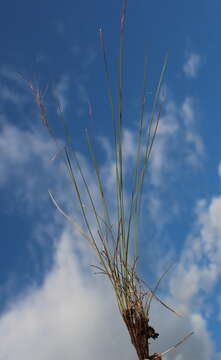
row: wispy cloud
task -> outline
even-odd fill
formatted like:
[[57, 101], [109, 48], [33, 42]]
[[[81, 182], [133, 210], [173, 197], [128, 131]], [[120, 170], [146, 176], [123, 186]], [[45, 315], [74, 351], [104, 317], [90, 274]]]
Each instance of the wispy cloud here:
[[186, 61], [183, 67], [183, 70], [186, 76], [190, 78], [194, 78], [197, 76], [201, 63], [201, 57], [199, 54], [195, 53], [188, 53]]
[[6, 85], [1, 84], [0, 87], [0, 98], [1, 102], [5, 103], [9, 103], [18, 106], [16, 107], [21, 107], [26, 103], [28, 102], [28, 97], [24, 94], [18, 94], [18, 92], [14, 90], [12, 90], [9, 86], [5, 84]]
[[170, 153], [173, 149], [174, 145], [176, 142], [179, 130], [178, 118], [177, 113], [177, 107], [175, 103], [172, 99], [168, 98], [164, 106], [165, 109], [164, 114], [161, 118], [159, 125], [155, 144], [153, 150], [151, 160], [151, 169], [150, 173], [152, 184], [156, 186], [162, 185], [163, 180], [163, 176], [171, 169], [172, 163]]
[[17, 72], [13, 70], [13, 69], [6, 65], [2, 65], [0, 69], [0, 75], [5, 78], [9, 80], [13, 80], [11, 81], [18, 83], [16, 84], [20, 83], [20, 84], [22, 83], [22, 79]]
[[180, 161], [185, 162], [187, 166], [199, 169], [202, 165], [205, 153], [203, 141], [198, 130], [199, 115], [198, 117], [194, 98], [186, 96], [180, 104], [176, 102], [167, 88], [164, 106], [164, 113], [160, 120], [156, 141], [154, 146], [151, 161], [151, 170], [150, 174], [153, 186], [160, 186], [165, 183], [163, 178], [174, 171]]
[[203, 157], [204, 157], [204, 145], [201, 137], [196, 130], [197, 126], [196, 116], [194, 108], [194, 99], [190, 97], [186, 97], [184, 101], [183, 102], [181, 109], [181, 115], [183, 118], [185, 129], [185, 137], [187, 146], [185, 151], [186, 153], [186, 159], [193, 167], [197, 168], [201, 166]]
[[9, 66], [3, 65], [0, 68], [0, 108], [3, 112], [5, 105], [11, 105], [16, 106], [17, 110], [22, 110], [24, 105], [26, 105], [29, 101], [29, 99], [27, 95], [24, 90], [24, 82], [21, 76], [11, 68]]

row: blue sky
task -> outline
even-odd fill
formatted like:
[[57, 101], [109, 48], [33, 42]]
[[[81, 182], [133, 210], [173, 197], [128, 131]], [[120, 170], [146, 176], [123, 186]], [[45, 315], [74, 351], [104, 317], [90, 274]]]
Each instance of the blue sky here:
[[[56, 105], [52, 92], [56, 93], [62, 107], [91, 188], [96, 197], [96, 185], [85, 143], [84, 130], [88, 128], [93, 137], [104, 181], [107, 186], [110, 203], [113, 189], [113, 160], [110, 111], [108, 105], [103, 64], [99, 43], [98, 29], [103, 28], [113, 83], [116, 87], [116, 60], [119, 42], [119, 23], [122, 1], [102, 2], [97, 0], [38, 2], [9, 0], [2, 5], [0, 16], [0, 38], [1, 48], [0, 71], [0, 197], [1, 201], [0, 304], [0, 359], [17, 360], [82, 359], [90, 356], [91, 360], [121, 358], [134, 359], [135, 354], [117, 309], [112, 291], [105, 279], [92, 275], [89, 265], [97, 262], [86, 243], [70, 227], [55, 209], [48, 196], [48, 189], [52, 189], [58, 200], [78, 219], [79, 209], [72, 195], [64, 167], [60, 159], [50, 160], [56, 152], [55, 144], [40, 123], [36, 106], [26, 83], [17, 73], [46, 90], [44, 98], [51, 124], [60, 133], [61, 128], [57, 120]], [[148, 98], [152, 96], [166, 52], [169, 52], [169, 62], [162, 93], [164, 108], [145, 186], [140, 241], [140, 272], [149, 283], [153, 283], [175, 258], [176, 264], [159, 291], [166, 301], [174, 305], [184, 315], [180, 319], [154, 303], [151, 322], [160, 330], [160, 340], [152, 346], [157, 351], [162, 351], [173, 344], [189, 331], [194, 330], [192, 338], [168, 355], [167, 359], [180, 360], [190, 358], [198, 360], [221, 360], [221, 351], [219, 335], [221, 330], [221, 219], [220, 82], [221, 75], [220, 26], [220, 1], [194, 1], [129, 0], [126, 29], [124, 108], [124, 138], [125, 164], [129, 177], [135, 149], [135, 126], [139, 112], [144, 56], [148, 55]], [[93, 118], [88, 117], [88, 102], [92, 105]]]

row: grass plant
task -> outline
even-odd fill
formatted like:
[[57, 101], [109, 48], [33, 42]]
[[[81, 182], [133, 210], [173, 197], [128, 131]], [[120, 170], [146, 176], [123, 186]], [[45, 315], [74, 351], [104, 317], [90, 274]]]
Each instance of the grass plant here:
[[[104, 65], [108, 96], [113, 126], [115, 166], [115, 196], [117, 221], [113, 224], [111, 211], [101, 173], [90, 135], [86, 132], [86, 139], [99, 193], [102, 213], [97, 208], [82, 167], [71, 139], [64, 119], [62, 110], [59, 106], [61, 120], [64, 127], [66, 142], [64, 148], [58, 149], [62, 154], [71, 182], [72, 186], [80, 205], [82, 215], [86, 230], [74, 219], [61, 208], [51, 192], [49, 192], [51, 198], [56, 207], [95, 251], [98, 259], [98, 264], [94, 266], [98, 272], [107, 276], [110, 281], [116, 296], [118, 307], [123, 320], [128, 330], [133, 345], [136, 351], [139, 360], [159, 360], [162, 356], [182, 343], [191, 333], [174, 345], [160, 354], [150, 354], [150, 339], [158, 339], [159, 333], [151, 326], [149, 316], [152, 300], [155, 299], [168, 309], [179, 315], [156, 295], [156, 291], [161, 281], [168, 271], [162, 275], [154, 289], [150, 288], [139, 276], [137, 268], [138, 258], [139, 221], [143, 189], [145, 179], [163, 107], [160, 101], [160, 94], [167, 65], [168, 57], [165, 57], [152, 101], [151, 112], [147, 118], [146, 113], [147, 75], [147, 59], [145, 59], [140, 111], [136, 139], [136, 152], [134, 165], [132, 186], [130, 190], [129, 209], [125, 204], [125, 194], [128, 190], [125, 183], [124, 152], [123, 140], [124, 118], [123, 105], [124, 83], [123, 71], [124, 65], [124, 36], [127, 10], [127, 0], [124, 0], [120, 21], [120, 39], [118, 61], [117, 103], [116, 104], [111, 86], [111, 76], [109, 70], [103, 30], [99, 30], [100, 42]], [[32, 83], [27, 81], [39, 109], [40, 119], [53, 138], [57, 141], [49, 122], [41, 91]], [[88, 214], [88, 209], [93, 213], [97, 229], [96, 233], [92, 230], [91, 218]], [[79, 179], [76, 175], [75, 169], [77, 169], [84, 187], [79, 185]], [[85, 206], [84, 201], [86, 193], [89, 205]]]

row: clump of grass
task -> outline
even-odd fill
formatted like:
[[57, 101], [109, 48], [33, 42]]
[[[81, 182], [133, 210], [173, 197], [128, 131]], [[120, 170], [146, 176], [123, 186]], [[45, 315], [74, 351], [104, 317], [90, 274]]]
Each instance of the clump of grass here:
[[[66, 139], [66, 143], [63, 149], [59, 150], [63, 157], [74, 191], [77, 195], [86, 229], [86, 231], [69, 215], [62, 210], [51, 192], [49, 192], [51, 199], [57, 208], [73, 226], [89, 243], [97, 255], [99, 264], [94, 266], [98, 272], [107, 276], [111, 283], [115, 293], [120, 313], [129, 333], [133, 345], [139, 359], [160, 360], [162, 355], [175, 348], [189, 337], [191, 333], [174, 345], [160, 354], [150, 354], [150, 339], [157, 339], [159, 334], [150, 324], [149, 314], [153, 297], [168, 309], [179, 315], [156, 295], [156, 291], [162, 279], [168, 270], [160, 278], [154, 289], [147, 286], [140, 278], [137, 271], [138, 255], [138, 234], [140, 211], [145, 177], [150, 161], [150, 157], [157, 131], [162, 111], [162, 105], [160, 101], [160, 93], [167, 65], [167, 56], [165, 57], [152, 101], [151, 113], [146, 120], [145, 113], [147, 86], [147, 60], [145, 59], [143, 82], [143, 88], [141, 98], [140, 116], [138, 124], [135, 162], [134, 166], [132, 186], [130, 192], [129, 211], [125, 204], [125, 197], [126, 187], [125, 180], [123, 134], [123, 122], [124, 118], [123, 107], [123, 90], [124, 36], [127, 6], [127, 0], [124, 0], [120, 23], [120, 41], [118, 63], [117, 104], [115, 105], [110, 78], [103, 31], [99, 30], [100, 41], [107, 85], [107, 92], [111, 110], [114, 138], [115, 170], [115, 186], [116, 216], [117, 220], [115, 224], [111, 221], [111, 212], [101, 174], [90, 136], [86, 132], [86, 138], [95, 174], [100, 201], [103, 213], [99, 213], [85, 176], [84, 172], [69, 135], [61, 107], [59, 109]], [[49, 122], [41, 91], [32, 82], [27, 82], [38, 106], [41, 120], [43, 124], [56, 141], [56, 138]], [[95, 235], [88, 214], [88, 208], [93, 212], [97, 231]], [[76, 167], [84, 187], [79, 186], [79, 179], [76, 175], [75, 170]], [[87, 209], [82, 199], [87, 195], [89, 204]]]

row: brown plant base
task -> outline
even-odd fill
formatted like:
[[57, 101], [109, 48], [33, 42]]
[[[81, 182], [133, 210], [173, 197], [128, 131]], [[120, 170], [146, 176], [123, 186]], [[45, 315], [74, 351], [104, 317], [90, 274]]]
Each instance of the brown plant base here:
[[138, 308], [132, 307], [125, 310], [122, 315], [125, 323], [129, 332], [131, 339], [131, 341], [136, 350], [139, 360], [150, 359], [157, 359], [157, 354], [150, 356], [149, 349], [149, 339], [151, 338], [155, 339], [158, 338], [159, 334], [155, 332], [154, 328], [149, 325], [149, 320], [146, 315], [143, 308], [139, 306]]
[[161, 356], [158, 354], [154, 354], [148, 359], [151, 360], [162, 360]]

